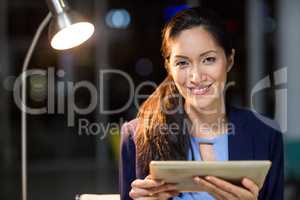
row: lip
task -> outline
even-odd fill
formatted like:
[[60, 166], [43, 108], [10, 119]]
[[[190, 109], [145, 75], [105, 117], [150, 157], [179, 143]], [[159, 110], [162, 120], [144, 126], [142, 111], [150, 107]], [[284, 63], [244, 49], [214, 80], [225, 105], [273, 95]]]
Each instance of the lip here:
[[190, 90], [191, 94], [196, 95], [202, 96], [208, 94], [208, 91], [209, 93], [211, 86], [214, 84], [212, 83], [206, 86], [190, 87], [187, 88]]

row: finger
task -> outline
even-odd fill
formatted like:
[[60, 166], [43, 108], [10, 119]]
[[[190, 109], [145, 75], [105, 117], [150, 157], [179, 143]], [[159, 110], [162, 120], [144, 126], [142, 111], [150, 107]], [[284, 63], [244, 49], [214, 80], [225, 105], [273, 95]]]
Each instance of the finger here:
[[160, 179], [153, 179], [151, 175], [149, 173], [149, 175], [145, 177], [145, 181], [146, 179], [148, 180], [152, 180], [162, 183], [160, 184], [164, 184], [164, 181]]
[[252, 194], [250, 192], [243, 188], [235, 185], [231, 183], [213, 176], [208, 176], [204, 178], [206, 180], [213, 184], [222, 190], [227, 192], [236, 197], [241, 198], [246, 198], [252, 196]]
[[153, 178], [149, 173], [149, 175], [145, 177], [145, 179], [149, 179], [159, 181], [163, 181], [161, 179], [157, 179]]
[[132, 188], [129, 193], [129, 196], [134, 199], [139, 197], [143, 197], [152, 196], [152, 195], [151, 191], [145, 189], [139, 188]]
[[144, 188], [148, 188], [157, 187], [164, 184], [162, 181], [157, 181], [150, 179], [143, 179], [145, 180], [140, 179], [136, 179], [136, 180], [132, 182], [131, 187], [134, 188], [132, 187]]
[[205, 185], [204, 187], [203, 182], [204, 180], [200, 177], [194, 177], [193, 181], [195, 181], [193, 182], [199, 186], [199, 191], [205, 191], [205, 187], [204, 189]]
[[130, 195], [131, 198], [135, 200], [155, 200], [153, 199], [158, 200], [166, 200], [172, 197], [175, 197], [179, 195], [181, 193], [177, 191], [167, 191], [169, 192], [164, 192], [156, 194], [151, 194], [148, 196], [132, 196]]
[[138, 197], [140, 198], [136, 198], [133, 200], [158, 200], [158, 197]]
[[157, 193], [169, 191], [176, 191], [177, 189], [176, 185], [174, 184], [165, 184], [160, 186], [159, 186], [152, 189], [151, 190], [152, 193]]
[[247, 178], [243, 178], [242, 183], [242, 185], [246, 188], [256, 197], [258, 197], [259, 191], [259, 187], [251, 180]]
[[179, 195], [180, 193], [180, 192], [176, 190], [177, 191], [169, 191], [167, 192], [173, 196], [171, 197], [175, 197]]
[[238, 197], [230, 193], [225, 190], [224, 190], [216, 185], [215, 184], [203, 179], [201, 179], [201, 182], [204, 187], [206, 190], [207, 191], [213, 195], [217, 196], [218, 199], [234, 200]]
[[212, 192], [208, 192], [209, 194], [217, 200], [224, 200], [224, 197], [220, 196], [222, 195], [211, 193]]
[[[177, 189], [175, 184], [166, 184], [156, 187], [149, 188], [137, 187], [135, 186], [139, 183], [132, 183], [133, 186], [131, 190], [129, 195], [133, 198], [142, 197], [150, 196], [154, 196], [158, 193], [172, 191], [176, 191], [176, 189]], [[138, 182], [137, 180], [134, 182]]]
[[199, 190], [197, 191], [207, 191], [207, 187], [206, 182], [203, 178], [199, 177], [194, 177], [194, 182], [199, 186]]
[[149, 175], [144, 178], [146, 179], [152, 179], [151, 175], [149, 173]]
[[206, 180], [211, 183], [215, 185], [221, 189], [232, 194], [236, 196], [235, 194], [237, 190], [241, 189], [240, 188], [228, 182], [223, 180], [216, 177], [211, 176], [207, 176], [206, 178], [205, 176], [205, 180]]

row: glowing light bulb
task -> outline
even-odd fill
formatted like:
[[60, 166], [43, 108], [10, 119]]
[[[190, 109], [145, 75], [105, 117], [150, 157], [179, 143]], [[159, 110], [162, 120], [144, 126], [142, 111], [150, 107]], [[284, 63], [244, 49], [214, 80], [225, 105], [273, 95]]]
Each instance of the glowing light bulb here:
[[61, 30], [53, 36], [51, 41], [51, 45], [54, 49], [61, 50], [69, 49], [77, 46], [81, 44], [90, 38], [93, 34], [95, 29], [93, 25], [93, 24], [86, 22], [81, 22], [70, 25]]

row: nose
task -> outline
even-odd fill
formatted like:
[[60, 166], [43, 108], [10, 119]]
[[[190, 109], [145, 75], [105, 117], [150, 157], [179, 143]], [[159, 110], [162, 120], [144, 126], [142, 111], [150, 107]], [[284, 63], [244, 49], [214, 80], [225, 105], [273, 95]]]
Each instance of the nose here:
[[199, 69], [197, 68], [195, 68], [191, 70], [190, 73], [190, 80], [191, 82], [196, 84], [203, 81], [207, 80], [207, 74]]

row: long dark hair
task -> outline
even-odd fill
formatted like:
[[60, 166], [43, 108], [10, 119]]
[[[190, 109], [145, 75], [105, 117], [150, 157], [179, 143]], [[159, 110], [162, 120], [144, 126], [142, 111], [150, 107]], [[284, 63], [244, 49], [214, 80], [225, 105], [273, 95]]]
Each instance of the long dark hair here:
[[[160, 84], [154, 92], [143, 104], [140, 108], [137, 116], [138, 120], [137, 132], [135, 138], [137, 150], [137, 159], [145, 174], [149, 174], [149, 164], [151, 160], [186, 160], [187, 158], [189, 146], [189, 134], [185, 134], [186, 132], [184, 125], [185, 114], [183, 108], [184, 101], [176, 87], [172, 78], [169, 74], [164, 81]], [[219, 46], [223, 48], [226, 55], [230, 55], [232, 48], [231, 40], [228, 35], [224, 26], [218, 15], [207, 9], [197, 7], [184, 10], [176, 14], [165, 26], [162, 32], [162, 48], [161, 46], [162, 55], [165, 61], [165, 66], [168, 72], [168, 68], [170, 53], [170, 41], [174, 39], [184, 30], [190, 29], [197, 26], [201, 26], [211, 34]], [[177, 130], [170, 130], [170, 123], [177, 124]]]

